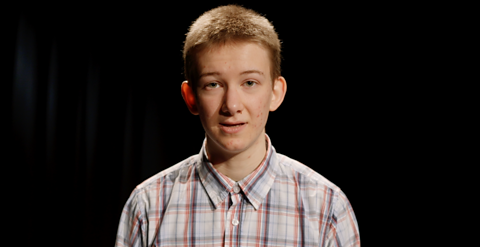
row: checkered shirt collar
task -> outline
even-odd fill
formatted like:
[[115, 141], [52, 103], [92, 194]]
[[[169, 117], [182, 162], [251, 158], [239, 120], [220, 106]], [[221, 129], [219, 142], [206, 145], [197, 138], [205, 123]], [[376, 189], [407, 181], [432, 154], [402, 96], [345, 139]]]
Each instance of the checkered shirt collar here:
[[237, 182], [218, 172], [210, 162], [206, 151], [206, 138], [204, 141], [200, 152], [198, 156], [199, 159], [197, 163], [196, 167], [200, 180], [215, 208], [217, 208], [219, 204], [225, 200], [229, 193], [233, 193], [233, 186], [237, 183], [244, 195], [253, 206], [257, 210], [270, 190], [275, 180], [277, 164], [276, 157], [276, 153], [274, 148], [271, 144], [270, 138], [266, 135], [265, 135], [267, 146], [266, 156], [259, 166], [251, 173], [241, 180]]

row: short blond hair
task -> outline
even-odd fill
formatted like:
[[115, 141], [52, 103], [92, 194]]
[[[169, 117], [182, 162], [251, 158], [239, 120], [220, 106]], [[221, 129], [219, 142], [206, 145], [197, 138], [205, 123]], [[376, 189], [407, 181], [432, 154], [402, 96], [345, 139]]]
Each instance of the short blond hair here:
[[[218, 7], [208, 11], [203, 14], [191, 25], [184, 44], [183, 56], [184, 62], [184, 71], [186, 79], [194, 85], [196, 85], [199, 76], [196, 56], [201, 50], [234, 41], [244, 41], [257, 43], [264, 47], [269, 53], [271, 64], [271, 75], [272, 81], [281, 75], [280, 62], [281, 64], [281, 45], [276, 32], [272, 24], [263, 16], [252, 10], [236, 5], [227, 5]], [[195, 91], [196, 86], [192, 87]]]

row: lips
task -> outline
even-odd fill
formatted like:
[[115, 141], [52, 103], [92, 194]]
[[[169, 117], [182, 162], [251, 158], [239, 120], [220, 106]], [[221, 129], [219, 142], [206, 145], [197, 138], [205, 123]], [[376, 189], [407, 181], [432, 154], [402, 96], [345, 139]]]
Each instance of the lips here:
[[242, 122], [237, 122], [239, 123], [220, 123], [220, 125], [227, 127], [234, 127], [246, 124]]
[[219, 125], [221, 130], [226, 133], [231, 134], [237, 133], [244, 129], [247, 124], [248, 123], [242, 122], [224, 122]]

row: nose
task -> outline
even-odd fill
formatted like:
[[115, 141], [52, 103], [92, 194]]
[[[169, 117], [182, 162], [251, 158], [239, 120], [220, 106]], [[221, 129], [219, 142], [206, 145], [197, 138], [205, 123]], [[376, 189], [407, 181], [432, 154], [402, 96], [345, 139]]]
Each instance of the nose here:
[[244, 109], [244, 105], [243, 105], [241, 96], [236, 88], [227, 88], [224, 97], [224, 99], [222, 107], [222, 112], [227, 114], [230, 115], [234, 115], [237, 113], [241, 113]]

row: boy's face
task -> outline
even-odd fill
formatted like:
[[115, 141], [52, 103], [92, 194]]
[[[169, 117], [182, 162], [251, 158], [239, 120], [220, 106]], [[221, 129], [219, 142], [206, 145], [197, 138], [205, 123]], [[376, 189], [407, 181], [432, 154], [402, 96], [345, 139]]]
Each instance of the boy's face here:
[[194, 107], [189, 106], [191, 113], [199, 115], [203, 126], [206, 132], [208, 149], [215, 152], [238, 153], [255, 147], [264, 146], [265, 136], [265, 127], [269, 112], [276, 110], [283, 100], [287, 84], [282, 76], [273, 81], [275, 86], [272, 90], [272, 80], [270, 76], [270, 61], [267, 51], [257, 44], [249, 42], [235, 42], [200, 51], [197, 55], [200, 76], [196, 88], [197, 95]]

